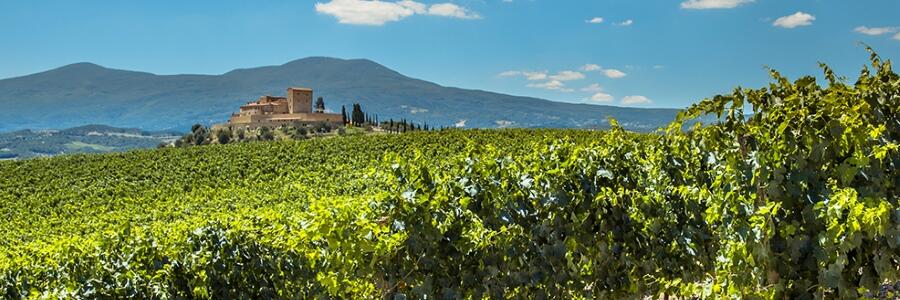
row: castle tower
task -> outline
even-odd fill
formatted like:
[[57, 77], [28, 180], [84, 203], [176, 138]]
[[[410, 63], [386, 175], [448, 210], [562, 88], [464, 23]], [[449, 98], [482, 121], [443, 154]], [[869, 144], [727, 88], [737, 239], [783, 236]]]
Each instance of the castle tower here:
[[287, 88], [288, 109], [289, 113], [293, 114], [298, 113], [312, 113], [312, 106], [313, 90], [306, 88]]

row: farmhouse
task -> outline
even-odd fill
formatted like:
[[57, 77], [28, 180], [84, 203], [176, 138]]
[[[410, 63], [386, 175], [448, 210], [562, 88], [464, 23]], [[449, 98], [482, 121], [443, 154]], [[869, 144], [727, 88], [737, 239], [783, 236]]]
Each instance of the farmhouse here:
[[238, 113], [233, 113], [227, 124], [220, 124], [215, 127], [245, 128], [271, 127], [296, 123], [311, 123], [326, 122], [339, 124], [343, 122], [342, 114], [325, 113], [324, 99], [320, 96], [313, 107], [313, 90], [308, 88], [299, 88], [293, 87], [287, 89], [287, 97], [262, 96], [257, 100], [241, 105]]

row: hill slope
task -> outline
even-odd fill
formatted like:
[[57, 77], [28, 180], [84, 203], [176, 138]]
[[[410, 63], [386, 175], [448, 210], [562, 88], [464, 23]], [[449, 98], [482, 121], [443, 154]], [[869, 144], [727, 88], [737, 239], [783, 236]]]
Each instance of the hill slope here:
[[433, 83], [408, 77], [369, 60], [360, 59], [350, 60], [319, 57], [310, 57], [281, 65], [236, 70], [220, 75], [156, 75], [148, 73], [110, 69], [90, 63], [79, 63], [32, 75], [0, 80], [0, 104], [6, 108], [0, 111], [0, 131], [73, 127], [86, 124], [106, 124], [119, 127], [135, 127], [148, 130], [184, 129], [195, 123], [215, 123], [224, 121], [240, 104], [264, 94], [282, 95], [287, 86], [314, 87], [317, 96], [324, 96], [329, 110], [339, 111], [341, 106], [359, 102], [369, 111], [378, 113], [381, 119], [404, 118], [440, 126], [448, 126], [464, 121], [465, 127], [603, 127], [607, 116], [614, 116], [628, 129], [647, 130], [663, 125], [672, 120], [677, 111], [672, 109], [644, 109], [554, 102], [541, 99], [441, 86]]
[[118, 128], [100, 125], [88, 125], [61, 130], [41, 130], [37, 131], [27, 130], [0, 133], [0, 160], [9, 159], [20, 159], [76, 153], [103, 153], [155, 147], [162, 142], [170, 142], [182, 135], [177, 132], [148, 132], [131, 128]]

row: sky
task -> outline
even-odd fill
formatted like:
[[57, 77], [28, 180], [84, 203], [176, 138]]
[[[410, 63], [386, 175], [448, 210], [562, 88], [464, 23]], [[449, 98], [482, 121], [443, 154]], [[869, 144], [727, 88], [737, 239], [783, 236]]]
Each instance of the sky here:
[[0, 78], [22, 76], [78, 62], [90, 62], [112, 68], [150, 72], [157, 74], [221, 74], [234, 69], [280, 64], [310, 56], [370, 59], [411, 77], [432, 81], [442, 85], [537, 97], [556, 101], [624, 106], [680, 108], [738, 87], [760, 88], [769, 82], [766, 66], [790, 76], [821, 75], [817, 62], [825, 62], [852, 81], [868, 58], [862, 43], [872, 46], [883, 58], [900, 59], [900, 0], [432, 0], [328, 0], [214, 1], [0, 0]]

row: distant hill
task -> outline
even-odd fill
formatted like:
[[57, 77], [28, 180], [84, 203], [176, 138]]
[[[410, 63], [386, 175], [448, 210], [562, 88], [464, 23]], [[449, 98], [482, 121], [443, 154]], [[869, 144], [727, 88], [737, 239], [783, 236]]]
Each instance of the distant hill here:
[[220, 75], [156, 75], [148, 73], [110, 69], [90, 63], [77, 63], [48, 71], [0, 81], [0, 131], [70, 127], [86, 124], [107, 124], [119, 127], [134, 127], [146, 130], [185, 130], [195, 123], [209, 124], [223, 122], [240, 104], [266, 94], [283, 95], [288, 86], [314, 87], [316, 96], [325, 96], [327, 109], [338, 112], [341, 106], [357, 102], [370, 112], [377, 113], [382, 120], [403, 118], [438, 126], [463, 125], [467, 127], [572, 127], [583, 128], [606, 127], [606, 117], [615, 117], [625, 128], [642, 131], [651, 130], [670, 122], [678, 111], [673, 109], [648, 109], [554, 102], [535, 98], [514, 96], [484, 91], [447, 87], [408, 77], [369, 60], [361, 59], [347, 60], [312, 56], [281, 65], [236, 70]]
[[20, 130], [12, 132], [0, 133], [0, 160], [7, 159], [23, 159], [37, 157], [76, 153], [102, 153], [115, 152], [154, 147], [163, 142], [170, 142], [179, 137], [180, 133], [171, 131], [159, 132], [152, 132], [131, 128], [118, 128], [102, 125], [89, 125], [60, 130]]

